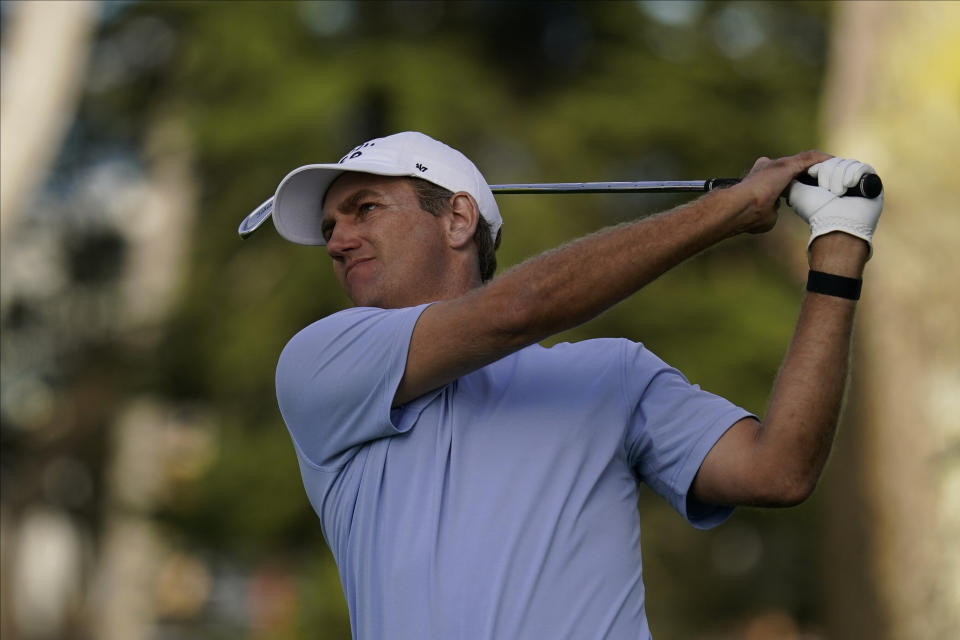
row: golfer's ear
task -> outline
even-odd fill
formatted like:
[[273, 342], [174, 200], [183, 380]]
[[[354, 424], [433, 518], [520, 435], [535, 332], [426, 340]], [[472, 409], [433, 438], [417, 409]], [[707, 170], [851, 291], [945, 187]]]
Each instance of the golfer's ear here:
[[473, 197], [465, 192], [458, 192], [451, 197], [451, 206], [447, 221], [447, 232], [450, 245], [454, 248], [461, 248], [471, 242], [479, 219], [479, 212], [477, 204]]

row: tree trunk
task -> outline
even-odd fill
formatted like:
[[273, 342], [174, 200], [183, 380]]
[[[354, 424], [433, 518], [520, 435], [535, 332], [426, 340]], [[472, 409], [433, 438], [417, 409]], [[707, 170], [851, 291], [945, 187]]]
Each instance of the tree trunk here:
[[845, 432], [841, 434], [830, 472], [830, 523], [826, 554], [829, 637], [843, 638], [936, 639], [954, 637], [960, 627], [960, 347], [960, 297], [955, 279], [960, 272], [960, 218], [957, 214], [957, 150], [960, 146], [960, 4], [933, 2], [837, 2], [830, 65], [825, 90], [823, 116], [824, 150], [840, 155], [871, 162], [885, 183], [885, 208], [876, 234], [875, 255], [866, 269]]
[[90, 46], [90, 40], [100, 6], [98, 2], [72, 1], [68, 2], [19, 2], [10, 9], [11, 25], [5, 32], [3, 87], [0, 105], [0, 126], [3, 132], [0, 144], [0, 164], [3, 168], [0, 184], [0, 239], [9, 236], [12, 222], [44, 179], [60, 148], [62, 140], [73, 118]]
[[[168, 550], [153, 519], [153, 511], [169, 483], [170, 449], [171, 416], [176, 408], [153, 396], [130, 399], [111, 428], [114, 441], [111, 453], [107, 503], [104, 512], [102, 550], [98, 559], [94, 627], [96, 637], [105, 640], [126, 640], [151, 637], [156, 615], [157, 579]], [[193, 143], [182, 114], [175, 107], [159, 111], [149, 126], [145, 150], [149, 163], [149, 181], [139, 211], [129, 217], [125, 234], [130, 244], [130, 257], [121, 287], [121, 304], [116, 311], [122, 334], [142, 349], [154, 346], [158, 328], [166, 320], [182, 282], [193, 219], [197, 211]]]

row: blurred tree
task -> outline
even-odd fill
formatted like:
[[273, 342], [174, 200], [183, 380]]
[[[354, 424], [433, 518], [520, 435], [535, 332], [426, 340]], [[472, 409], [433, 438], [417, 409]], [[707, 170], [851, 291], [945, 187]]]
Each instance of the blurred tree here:
[[954, 637], [960, 628], [960, 455], [960, 297], [951, 275], [959, 272], [960, 221], [956, 215], [954, 151], [960, 144], [960, 4], [930, 2], [900, 3], [840, 3], [833, 29], [830, 68], [824, 98], [823, 127], [828, 149], [871, 160], [883, 177], [886, 190], [885, 211], [877, 234], [876, 255], [867, 269], [861, 321], [863, 331], [855, 361], [853, 399], [848, 415], [851, 428], [844, 436], [832, 469], [843, 476], [833, 481], [828, 556], [830, 628], [834, 637], [855, 637], [932, 639]]
[[[18, 4], [14, 18], [7, 19], [10, 3], [3, 3], [3, 88], [0, 101], [0, 220], [0, 274], [16, 268], [7, 258], [19, 237], [18, 221], [48, 174], [69, 124], [73, 121], [82, 86], [82, 71], [89, 51], [98, 8], [96, 2]], [[79, 597], [82, 535], [60, 507], [36, 502], [41, 477], [33, 477], [12, 494], [4, 483], [0, 528], [0, 585], [0, 634], [8, 638], [13, 630], [12, 611], [20, 621], [20, 628], [40, 636], [63, 632], [71, 624], [73, 603]], [[24, 413], [45, 413], [47, 397], [44, 386], [6, 365], [2, 366], [2, 396], [8, 399], [19, 386], [22, 396], [41, 400], [18, 402]], [[4, 306], [5, 326], [29, 324], [34, 313], [11, 298], [7, 277], [0, 279], [0, 300]], [[0, 429], [5, 458], [0, 476], [8, 477], [10, 440], [7, 436], [9, 424]], [[55, 455], [53, 469], [70, 476], [71, 459]], [[6, 587], [16, 581], [20, 587], [15, 593]], [[9, 413], [4, 410], [3, 423], [8, 422]], [[2, 351], [6, 360], [9, 342]]]
[[5, 50], [4, 73], [5, 88], [0, 111], [3, 129], [7, 131], [0, 146], [0, 162], [5, 168], [0, 192], [0, 238], [8, 238], [10, 225], [47, 174], [50, 164], [56, 156], [64, 134], [73, 118], [76, 101], [79, 95], [92, 32], [95, 25], [98, 7], [96, 2], [80, 1], [67, 3], [59, 2], [21, 4], [18, 8], [12, 26], [4, 25], [8, 45]]

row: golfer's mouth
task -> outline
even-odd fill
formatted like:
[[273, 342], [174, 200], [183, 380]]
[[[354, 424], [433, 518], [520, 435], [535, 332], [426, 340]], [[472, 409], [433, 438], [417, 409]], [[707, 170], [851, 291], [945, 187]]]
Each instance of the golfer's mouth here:
[[350, 262], [346, 267], [344, 271], [344, 275], [345, 277], [349, 276], [350, 272], [358, 265], [372, 261], [375, 258], [363, 258], [359, 259], [356, 259]]

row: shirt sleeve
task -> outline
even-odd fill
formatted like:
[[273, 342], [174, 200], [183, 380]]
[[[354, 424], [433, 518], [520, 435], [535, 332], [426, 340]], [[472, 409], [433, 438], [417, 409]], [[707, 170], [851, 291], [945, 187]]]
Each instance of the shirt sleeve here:
[[355, 308], [339, 312], [311, 324], [292, 338], [281, 353], [276, 370], [276, 390], [278, 406], [300, 456], [316, 467], [334, 469], [342, 467], [361, 443], [401, 433], [410, 428], [409, 422], [395, 423], [398, 412], [390, 412], [394, 396], [405, 369], [410, 340], [419, 315], [428, 305], [402, 309]]
[[719, 525], [731, 515], [732, 507], [708, 504], [695, 499], [690, 493], [693, 480], [707, 454], [721, 436], [736, 422], [752, 414], [721, 397], [702, 390], [699, 386], [690, 384], [682, 374], [637, 343], [628, 343], [625, 360], [625, 393], [627, 397], [629, 416], [626, 443], [628, 459], [638, 476], [662, 497], [694, 527], [704, 529]]

